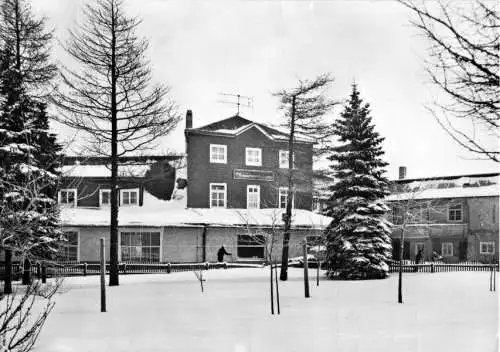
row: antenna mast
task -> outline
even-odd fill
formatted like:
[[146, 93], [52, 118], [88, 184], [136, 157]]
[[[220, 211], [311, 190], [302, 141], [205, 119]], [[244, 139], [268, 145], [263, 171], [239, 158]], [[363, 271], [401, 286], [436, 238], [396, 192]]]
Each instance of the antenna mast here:
[[219, 93], [219, 95], [225, 96], [233, 98], [236, 98], [236, 102], [232, 101], [229, 101], [219, 100], [219, 102], [227, 104], [237, 105], [237, 115], [239, 115], [240, 111], [240, 106], [243, 107], [252, 107], [253, 109], [253, 97], [244, 96], [239, 94], [238, 94]]

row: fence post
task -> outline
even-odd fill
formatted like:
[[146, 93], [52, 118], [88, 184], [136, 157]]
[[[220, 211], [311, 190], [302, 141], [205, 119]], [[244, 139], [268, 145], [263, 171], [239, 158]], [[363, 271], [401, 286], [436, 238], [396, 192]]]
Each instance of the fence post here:
[[308, 269], [307, 249], [307, 242], [305, 239], [303, 246], [303, 252], [304, 272], [304, 288], [305, 298], [309, 298], [310, 296], [309, 288]]
[[123, 274], [127, 274], [127, 263], [123, 263]]
[[435, 272], [434, 263], [431, 263], [431, 273], [434, 273]]
[[209, 264], [207, 261], [205, 264], [205, 269], [208, 270], [209, 270]]
[[171, 265], [170, 261], [167, 265], [167, 273], [170, 274], [171, 272]]
[[106, 303], [105, 284], [105, 275], [106, 271], [105, 254], [105, 247], [104, 238], [100, 238], [100, 273], [101, 295], [101, 312], [106, 312]]
[[87, 266], [87, 262], [84, 262], [83, 265], [83, 275], [86, 276], [87, 276], [87, 272], [88, 268]]

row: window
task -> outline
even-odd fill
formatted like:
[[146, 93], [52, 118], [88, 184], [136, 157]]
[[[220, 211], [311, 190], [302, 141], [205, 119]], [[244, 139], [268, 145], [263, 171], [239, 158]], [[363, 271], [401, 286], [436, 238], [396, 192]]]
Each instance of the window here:
[[264, 259], [265, 247], [265, 239], [263, 235], [238, 235], [238, 240], [237, 244], [238, 244], [237, 250], [238, 258], [253, 259]]
[[210, 144], [210, 162], [213, 163], [226, 163], [227, 161], [227, 145]]
[[64, 261], [78, 261], [78, 252], [79, 236], [77, 231], [65, 231], [64, 234], [65, 241], [61, 243], [58, 254], [59, 256], [59, 260]]
[[121, 205], [125, 206], [132, 205], [138, 205], [138, 197], [139, 189], [122, 189], [124, 190], [120, 190], [120, 193]]
[[247, 188], [247, 209], [259, 209], [260, 207], [260, 186], [256, 185], [248, 185]]
[[[278, 200], [279, 202], [278, 207], [284, 209], [286, 209], [287, 202], [288, 196], [288, 187], [280, 187], [279, 190]], [[292, 195], [292, 209], [294, 206], [294, 198]]]
[[109, 189], [100, 189], [99, 194], [100, 204], [101, 208], [103, 206], [109, 206], [111, 202], [111, 190]]
[[225, 208], [226, 206], [226, 184], [224, 183], [210, 183], [210, 208]]
[[246, 165], [255, 166], [261, 166], [262, 164], [262, 150], [259, 148], [248, 148], [248, 147], [245, 149], [246, 153]]
[[[279, 150], [279, 168], [289, 168], [289, 151], [287, 150]], [[294, 165], [295, 163], [295, 154], [294, 152], [293, 158], [294, 160], [293, 159]], [[294, 166], [295, 169], [295, 165]]]
[[121, 261], [128, 262], [160, 262], [160, 232], [121, 232], [120, 236], [121, 252]]
[[462, 219], [462, 205], [460, 204], [449, 205], [448, 216], [449, 221], [461, 221]]
[[59, 204], [74, 207], [76, 207], [77, 203], [77, 193], [76, 189], [61, 189], [59, 192]]
[[453, 243], [451, 242], [445, 242], [443, 243], [442, 244], [442, 248], [441, 255], [444, 257], [448, 257], [453, 256]]
[[494, 254], [495, 252], [495, 243], [493, 242], [480, 242], [480, 254]]

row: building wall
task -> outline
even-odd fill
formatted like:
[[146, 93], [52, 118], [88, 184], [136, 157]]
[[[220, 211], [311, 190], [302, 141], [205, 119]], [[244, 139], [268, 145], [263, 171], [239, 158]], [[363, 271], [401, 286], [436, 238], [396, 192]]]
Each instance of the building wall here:
[[[499, 197], [483, 197], [479, 198], [471, 198], [466, 201], [470, 210], [470, 218], [467, 241], [468, 245], [467, 251], [469, 259], [476, 259], [485, 262], [498, 262], [499, 258]], [[480, 249], [480, 242], [495, 242], [495, 251], [494, 255], [486, 254], [481, 254]]]
[[[259, 185], [261, 189], [261, 208], [275, 207], [277, 203], [278, 187], [287, 185], [287, 169], [279, 169], [279, 150], [288, 150], [288, 144], [283, 142], [276, 142], [269, 139], [256, 128], [253, 128], [235, 138], [227, 137], [202, 135], [189, 133], [187, 137], [188, 169], [188, 207], [199, 208], [209, 208], [209, 183], [227, 183], [227, 203], [229, 208], [246, 208], [246, 185]], [[302, 209], [311, 209], [312, 201], [312, 145], [297, 143], [295, 158], [298, 167], [295, 173], [297, 174], [296, 181], [298, 192], [295, 197], [295, 207]], [[236, 180], [233, 176], [233, 169], [260, 170], [275, 172], [275, 181]], [[210, 144], [222, 144], [227, 145], [227, 164], [210, 163]], [[262, 166], [245, 166], [245, 151], [246, 147], [262, 148]]]
[[166, 227], [164, 230], [164, 234], [162, 240], [162, 262], [170, 262], [174, 263], [187, 262], [201, 262], [203, 253], [202, 244], [203, 227]]
[[[189, 227], [165, 227], [161, 228], [155, 227], [120, 227], [119, 233], [126, 231], [129, 232], [152, 231], [161, 233], [161, 262], [179, 263], [184, 262], [203, 262], [203, 226], [191, 226]], [[245, 258], [238, 258], [238, 235], [270, 233], [270, 229], [253, 229], [249, 232], [246, 228], [226, 227], [207, 227], [206, 236], [206, 261], [214, 263], [217, 259], [217, 251], [222, 245], [233, 255], [223, 258], [228, 262], [236, 262]], [[108, 227], [65, 227], [64, 231], [77, 231], [79, 235], [79, 262], [99, 262], [99, 244], [101, 236], [105, 238], [106, 260], [109, 260], [110, 237]], [[307, 236], [323, 234], [321, 230], [291, 229], [289, 253], [290, 257], [301, 256], [303, 239]], [[274, 241], [273, 259], [280, 261], [282, 253], [282, 231], [278, 231]]]
[[[408, 244], [410, 249], [406, 253], [405, 259], [415, 259], [415, 246], [419, 243], [424, 243], [424, 259], [431, 260], [433, 251], [442, 254], [443, 243], [452, 243], [454, 255], [443, 258], [448, 262], [455, 262], [469, 260], [478, 260], [484, 262], [498, 261], [499, 229], [498, 211], [499, 197], [479, 197], [474, 198], [439, 199], [427, 201], [429, 209], [427, 222], [417, 224], [412, 224], [405, 227], [405, 240]], [[458, 221], [449, 221], [449, 205], [462, 204], [462, 219]], [[485, 255], [480, 253], [480, 242], [495, 242], [495, 255]], [[395, 229], [392, 234], [393, 239], [400, 239], [400, 230]]]

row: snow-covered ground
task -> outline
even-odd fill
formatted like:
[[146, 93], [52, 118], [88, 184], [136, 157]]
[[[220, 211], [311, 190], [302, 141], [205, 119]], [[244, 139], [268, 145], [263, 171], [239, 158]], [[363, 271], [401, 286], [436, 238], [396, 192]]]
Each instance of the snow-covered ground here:
[[205, 294], [201, 293], [199, 282], [192, 272], [157, 275], [122, 276], [120, 287], [107, 288], [108, 312], [100, 314], [98, 276], [65, 279], [65, 292], [57, 297], [57, 303], [40, 336], [35, 351], [59, 352], [64, 351], [161, 351], [274, 352], [345, 351], [424, 352], [497, 351], [498, 295], [489, 291], [489, 272], [429, 273], [405, 274], [404, 305], [397, 304], [397, 275], [392, 275], [390, 279], [374, 281], [334, 281], [322, 280], [317, 288], [315, 281], [315, 270], [311, 270], [311, 298], [305, 300], [302, 279], [302, 269], [290, 269], [290, 280], [280, 284], [281, 315], [270, 316], [268, 270], [261, 268], [205, 271]]

